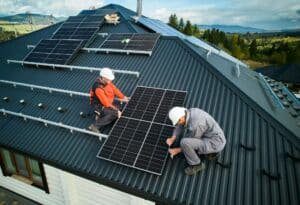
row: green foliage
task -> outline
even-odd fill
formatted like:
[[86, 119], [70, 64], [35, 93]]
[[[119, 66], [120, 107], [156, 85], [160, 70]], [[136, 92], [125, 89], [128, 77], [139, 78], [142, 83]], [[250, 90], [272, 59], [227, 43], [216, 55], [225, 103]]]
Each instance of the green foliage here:
[[169, 20], [168, 24], [173, 27], [173, 28], [178, 29], [178, 19], [176, 15], [177, 14], [171, 14], [170, 18], [169, 16]]
[[300, 40], [299, 35], [294, 34], [277, 34], [279, 33], [263, 35], [265, 34], [253, 34], [247, 33], [243, 35], [235, 34], [227, 34], [224, 32], [217, 29], [205, 30], [202, 35], [197, 25], [193, 25], [188, 19], [186, 23], [184, 23], [184, 18], [180, 18], [179, 23], [176, 14], [171, 14], [169, 21], [169, 25], [177, 29], [187, 35], [192, 35], [196, 37], [201, 38], [211, 43], [216, 45], [230, 54], [239, 59], [244, 60], [258, 61], [259, 62], [279, 65], [289, 63], [300, 63]]
[[250, 55], [252, 58], [257, 56], [257, 43], [255, 38], [254, 41], [253, 39], [250, 45], [249, 51]]
[[180, 18], [179, 25], [178, 26], [178, 30], [182, 32], [183, 32], [185, 25], [183, 18]]
[[5, 31], [1, 30], [0, 33], [0, 42], [7, 41], [15, 38], [15, 32], [11, 31]]
[[193, 35], [193, 27], [190, 21], [188, 19], [184, 28], [184, 31], [183, 32], [187, 35]]

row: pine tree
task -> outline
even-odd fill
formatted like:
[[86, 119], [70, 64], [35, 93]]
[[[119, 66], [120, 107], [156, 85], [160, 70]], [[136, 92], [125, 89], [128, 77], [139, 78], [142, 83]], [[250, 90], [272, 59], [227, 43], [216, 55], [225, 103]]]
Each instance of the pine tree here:
[[193, 33], [193, 28], [191, 23], [188, 19], [184, 28], [184, 31], [183, 32], [187, 35], [192, 35]]
[[197, 37], [201, 36], [200, 35], [200, 31], [198, 25], [194, 24], [193, 27], [193, 35]]
[[178, 29], [178, 19], [176, 15], [177, 14], [171, 14], [169, 18], [169, 20], [168, 24], [173, 27], [173, 28]]
[[180, 18], [179, 25], [178, 26], [178, 30], [182, 32], [183, 32], [185, 25], [183, 18]]
[[255, 57], [257, 54], [257, 43], [255, 38], [251, 43], [250, 45], [249, 52], [251, 57]]

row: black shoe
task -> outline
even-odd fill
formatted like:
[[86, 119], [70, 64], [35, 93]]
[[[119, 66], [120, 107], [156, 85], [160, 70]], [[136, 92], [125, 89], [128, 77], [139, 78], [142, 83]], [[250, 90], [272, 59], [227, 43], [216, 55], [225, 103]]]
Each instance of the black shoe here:
[[88, 128], [89, 130], [96, 133], [100, 133], [100, 132], [94, 124], [91, 124]]
[[212, 160], [216, 160], [220, 155], [220, 153], [210, 153], [212, 154], [207, 154], [206, 157], [206, 159], [212, 161]]
[[184, 172], [185, 170], [185, 174], [189, 175], [193, 175], [196, 174], [196, 173], [201, 171], [205, 169], [205, 165], [202, 161], [200, 164], [196, 165], [189, 166], [186, 168], [185, 168]]

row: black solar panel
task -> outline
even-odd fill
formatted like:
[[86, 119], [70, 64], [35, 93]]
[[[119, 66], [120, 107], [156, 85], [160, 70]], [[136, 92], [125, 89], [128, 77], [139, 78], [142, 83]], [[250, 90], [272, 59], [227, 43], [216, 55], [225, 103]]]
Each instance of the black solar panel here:
[[89, 40], [97, 31], [103, 23], [104, 21], [104, 17], [100, 15], [81, 15], [77, 16], [72, 16], [68, 18], [60, 28], [56, 31], [52, 37], [52, 39], [72, 39]]
[[160, 35], [156, 33], [152, 33], [154, 34], [113, 34], [109, 35], [102, 45], [101, 44], [100, 48], [105, 49], [127, 50], [142, 51], [152, 51]]
[[158, 123], [167, 124], [172, 124], [168, 117], [168, 113], [171, 108], [175, 106], [181, 106], [183, 105], [186, 94], [186, 92], [173, 91], [167, 90], [165, 93], [164, 98], [163, 98], [159, 107], [156, 115], [154, 121]]
[[81, 48], [82, 44], [82, 40], [57, 40], [50, 39], [46, 40], [41, 40], [37, 46], [24, 58], [24, 61], [31, 62], [43, 63], [58, 64], [67, 64], [69, 61], [77, 51], [77, 50]]
[[97, 32], [98, 28], [61, 28], [53, 35], [52, 39], [75, 39], [84, 40], [88, 40]]
[[[168, 153], [168, 147], [165, 142], [167, 138], [172, 135], [173, 129], [174, 127], [167, 125], [168, 111], [172, 106], [182, 106], [186, 96], [186, 92], [144, 87], [137, 87], [129, 102], [126, 106], [121, 118], [117, 121], [107, 139], [98, 154], [98, 157], [110, 161], [156, 174], [161, 175]], [[161, 116], [159, 112], [167, 113], [162, 118], [156, 116]]]
[[126, 108], [123, 113], [123, 116], [132, 118], [145, 120], [148, 121], [152, 121], [156, 113], [156, 111], [164, 93], [164, 90], [158, 89], [149, 88], [141, 87], [137, 87], [137, 88]]
[[95, 14], [97, 10], [83, 10], [78, 14], [81, 15], [91, 15]]

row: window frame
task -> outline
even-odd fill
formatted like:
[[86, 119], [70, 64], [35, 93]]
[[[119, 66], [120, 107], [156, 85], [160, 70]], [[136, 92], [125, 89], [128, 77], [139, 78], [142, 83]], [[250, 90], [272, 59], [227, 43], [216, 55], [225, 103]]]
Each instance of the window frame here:
[[[43, 163], [36, 159], [22, 154], [18, 152], [12, 151], [8, 149], [1, 147], [0, 148], [0, 165], [2, 172], [5, 177], [10, 177], [14, 175], [20, 176], [29, 180], [32, 182], [31, 186], [33, 186], [43, 190], [47, 193], [49, 194], [49, 189], [46, 177], [44, 168]], [[42, 182], [40, 183], [33, 179], [33, 172], [30, 163], [30, 159], [35, 160], [38, 164], [39, 169], [42, 180]], [[16, 159], [16, 154], [20, 155], [25, 158], [24, 159], [26, 170], [29, 176], [25, 176], [21, 174], [20, 174], [18, 165]], [[3, 150], [7, 151], [9, 154], [10, 159], [16, 171], [16, 173], [12, 173], [8, 171], [7, 170], [4, 160], [5, 160], [3, 156]]]

